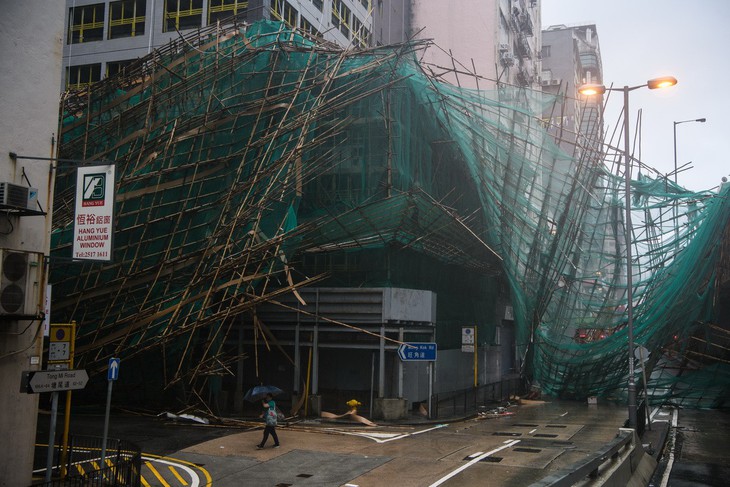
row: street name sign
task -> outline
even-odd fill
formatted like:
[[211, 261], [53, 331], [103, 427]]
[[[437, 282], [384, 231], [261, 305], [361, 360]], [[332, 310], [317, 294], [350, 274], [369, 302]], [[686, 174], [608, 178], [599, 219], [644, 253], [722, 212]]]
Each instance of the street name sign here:
[[437, 352], [437, 343], [406, 343], [400, 345], [398, 349], [398, 355], [402, 361], [435, 361]]
[[27, 385], [25, 392], [30, 393], [39, 393], [84, 389], [88, 381], [88, 375], [85, 369], [78, 369], [76, 370], [54, 370], [28, 371], [23, 373], [23, 383]]

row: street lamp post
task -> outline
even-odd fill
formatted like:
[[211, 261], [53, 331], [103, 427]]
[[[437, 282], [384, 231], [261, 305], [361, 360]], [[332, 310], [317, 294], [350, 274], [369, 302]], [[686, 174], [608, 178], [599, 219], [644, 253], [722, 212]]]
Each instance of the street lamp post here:
[[674, 121], [673, 124], [674, 160], [674, 179], [675, 185], [677, 182], [677, 174], [678, 170], [677, 163], [677, 125], [690, 122], [698, 122], [702, 123], [706, 122], [706, 118], [700, 118], [696, 119], [692, 119], [680, 121]]
[[629, 93], [634, 90], [645, 87], [652, 89], [664, 88], [678, 84], [675, 77], [663, 77], [649, 80], [646, 84], [634, 86], [625, 86], [621, 88], [607, 88], [601, 84], [587, 84], [579, 87], [578, 92], [584, 95], [599, 95], [609, 91], [623, 91], [624, 164], [625, 190], [625, 235], [626, 257], [627, 289], [627, 303], [628, 361], [629, 369], [628, 380], [628, 412], [630, 428], [637, 429], [637, 401], [635, 377], [634, 355], [633, 315], [632, 249], [631, 196], [630, 146], [629, 139], [630, 128], [629, 123]]

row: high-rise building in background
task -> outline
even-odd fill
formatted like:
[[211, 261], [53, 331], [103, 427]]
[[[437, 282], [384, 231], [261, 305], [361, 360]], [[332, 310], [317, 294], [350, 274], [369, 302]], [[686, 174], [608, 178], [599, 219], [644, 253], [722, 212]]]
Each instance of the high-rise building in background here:
[[[452, 83], [471, 88], [494, 89], [499, 85], [513, 85], [518, 87], [539, 88], [540, 62], [540, 2], [535, 0], [463, 0], [457, 3], [443, 2], [434, 2], [430, 0], [412, 0], [411, 32], [421, 38], [432, 38], [438, 47], [427, 52], [424, 60], [432, 65], [436, 75], [444, 74], [444, 79]], [[467, 75], [474, 72], [487, 80], [479, 80]]]
[[[543, 92], [556, 96], [556, 102], [547, 106], [544, 115], [548, 129], [570, 154], [582, 147], [597, 147], [602, 138], [603, 126], [601, 118], [602, 96], [583, 97], [576, 92], [583, 83], [603, 83], [603, 73], [599, 41], [595, 24], [569, 26], [561, 25], [551, 26], [542, 32], [542, 48], [541, 52], [542, 64], [541, 81]], [[582, 140], [577, 140], [579, 133]]]
[[136, 59], [145, 56], [155, 49], [191, 30], [215, 24], [220, 20], [235, 16], [242, 21], [252, 22], [262, 19], [280, 20], [292, 27], [297, 27], [343, 46], [366, 46], [371, 43], [373, 0], [101, 0], [66, 0], [66, 35], [64, 41], [64, 87], [79, 88], [115, 74]]
[[[364, 47], [398, 43], [412, 37], [433, 39], [437, 47], [428, 50], [424, 60], [431, 65], [435, 74], [452, 83], [474, 88], [493, 89], [499, 84], [539, 88], [540, 14], [539, 0], [463, 0], [457, 4], [425, 0], [66, 0], [66, 31], [63, 54], [64, 64], [63, 87], [79, 88], [114, 74], [134, 60], [144, 56], [185, 32], [210, 25], [234, 15], [240, 20], [250, 22], [262, 19], [280, 20], [290, 26], [299, 28], [345, 47]], [[486, 79], [478, 82], [472, 72]]]

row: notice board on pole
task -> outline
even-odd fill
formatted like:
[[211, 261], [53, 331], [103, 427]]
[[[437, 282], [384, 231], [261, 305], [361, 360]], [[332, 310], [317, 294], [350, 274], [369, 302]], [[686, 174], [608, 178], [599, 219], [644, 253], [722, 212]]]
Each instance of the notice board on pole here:
[[77, 173], [73, 249], [73, 259], [81, 260], [110, 261], [112, 257], [113, 241], [113, 229], [115, 194], [115, 164], [84, 166], [77, 168]]

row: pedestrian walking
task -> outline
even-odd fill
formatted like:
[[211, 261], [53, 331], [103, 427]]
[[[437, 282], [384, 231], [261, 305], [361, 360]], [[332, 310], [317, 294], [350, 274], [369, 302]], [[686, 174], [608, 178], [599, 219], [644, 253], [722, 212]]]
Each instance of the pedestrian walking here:
[[265, 424], [262, 441], [257, 445], [257, 449], [262, 449], [267, 441], [270, 434], [274, 442], [273, 448], [277, 448], [280, 446], [278, 437], [276, 432], [277, 420], [277, 415], [276, 406], [272, 394], [268, 393], [262, 402], [262, 407], [263, 409], [261, 417], [264, 417]]

